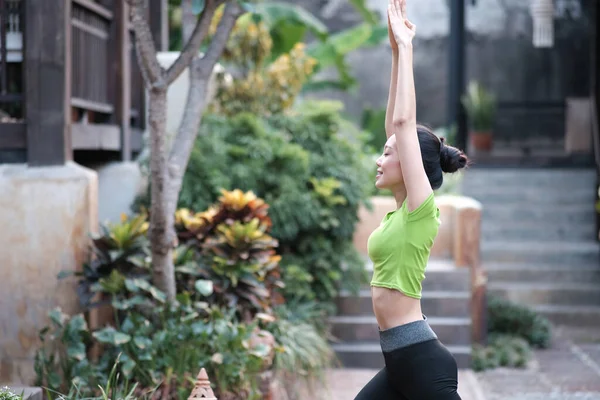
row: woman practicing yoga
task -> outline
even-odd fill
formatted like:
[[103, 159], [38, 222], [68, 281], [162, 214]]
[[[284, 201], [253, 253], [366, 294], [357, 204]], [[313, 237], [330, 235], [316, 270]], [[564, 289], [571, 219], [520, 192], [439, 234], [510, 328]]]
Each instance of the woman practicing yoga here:
[[388, 13], [388, 27], [393, 56], [391, 78], [385, 126], [387, 138], [383, 153], [377, 160], [376, 188], [391, 190], [397, 203], [397, 209], [387, 214], [379, 226], [371, 235], [368, 242], [368, 253], [375, 266], [371, 283], [373, 307], [380, 333], [380, 342], [386, 365], [361, 391], [354, 400], [455, 400], [460, 398], [457, 392], [457, 365], [453, 356], [439, 340], [422, 313], [420, 301], [423, 281], [431, 249], [439, 227], [439, 212], [432, 193], [443, 184], [443, 172], [450, 173], [466, 166], [468, 158], [458, 149], [447, 145], [428, 129], [416, 124], [416, 105], [413, 72], [412, 40], [415, 35], [415, 26], [406, 18], [406, 0], [389, 0]]

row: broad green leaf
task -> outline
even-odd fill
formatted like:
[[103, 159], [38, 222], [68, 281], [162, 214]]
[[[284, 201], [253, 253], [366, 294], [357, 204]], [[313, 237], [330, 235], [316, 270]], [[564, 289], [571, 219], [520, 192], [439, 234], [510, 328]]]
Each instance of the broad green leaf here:
[[124, 375], [128, 378], [132, 376], [133, 370], [136, 366], [136, 362], [132, 359], [128, 359], [128, 360], [122, 363], [122, 365], [121, 369]]
[[87, 332], [88, 328], [87, 323], [83, 315], [82, 314], [78, 314], [74, 316], [73, 316], [69, 322], [68, 325], [70, 331], [74, 333], [85, 332]]
[[324, 39], [328, 33], [327, 27], [318, 18], [300, 6], [293, 4], [278, 2], [264, 2], [255, 5], [255, 13], [260, 14], [269, 28], [275, 27], [279, 22], [284, 21], [291, 23], [296, 23], [304, 26], [319, 38]]
[[304, 25], [288, 21], [281, 21], [275, 25], [271, 30], [271, 36], [273, 40], [273, 45], [271, 57], [273, 60], [282, 54], [287, 53], [293, 48], [296, 43], [302, 42], [305, 36], [307, 29], [308, 28]]
[[370, 24], [363, 23], [330, 36], [328, 42], [332, 43], [336, 49], [337, 52], [343, 55], [348, 54], [348, 53], [357, 49], [367, 42], [371, 36], [373, 28]]
[[349, 2], [359, 13], [364, 19], [367, 23], [372, 24], [376, 24], [380, 21], [376, 13], [368, 8], [366, 4], [366, 0], [349, 0]]
[[372, 32], [370, 38], [366, 41], [364, 45], [369, 47], [378, 45], [387, 40], [388, 40], [388, 29], [387, 25], [377, 25], [373, 27]]
[[102, 343], [111, 344], [116, 346], [121, 345], [127, 343], [131, 340], [131, 336], [115, 330], [113, 327], [108, 327], [98, 331], [94, 332], [93, 335], [98, 341]]
[[195, 287], [198, 292], [204, 296], [210, 296], [213, 292], [213, 282], [209, 280], [197, 280], [195, 283]]
[[67, 317], [61, 310], [60, 308], [56, 308], [49, 312], [49, 317], [53, 323], [59, 327], [63, 327], [65, 321], [66, 321]]
[[135, 338], [134, 336], [134, 344], [140, 349], [145, 349], [151, 346], [152, 345], [152, 341], [149, 338], [136, 336]]
[[77, 342], [79, 343], [72, 344], [68, 346], [67, 351], [68, 356], [75, 359], [79, 361], [81, 361], [86, 358], [86, 351], [85, 344], [82, 342]]
[[150, 287], [148, 290], [151, 295], [157, 300], [163, 303], [166, 301], [166, 294], [161, 291], [155, 287], [154, 286], [150, 286]]
[[140, 296], [135, 296], [131, 298], [123, 300], [113, 299], [112, 302], [112, 306], [117, 309], [124, 310], [130, 309], [131, 308], [137, 305], [141, 305], [147, 303], [146, 299]]

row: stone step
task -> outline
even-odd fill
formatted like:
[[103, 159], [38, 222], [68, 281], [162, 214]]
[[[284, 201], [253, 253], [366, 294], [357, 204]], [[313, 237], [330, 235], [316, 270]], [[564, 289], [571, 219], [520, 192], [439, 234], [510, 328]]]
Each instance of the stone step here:
[[590, 201], [584, 204], [556, 205], [534, 206], [530, 204], [521, 207], [513, 203], [507, 204], [484, 204], [482, 221], [501, 221], [527, 223], [525, 222], [550, 225], [555, 224], [572, 224], [571, 227], [576, 228], [579, 223], [586, 224], [593, 224], [594, 218], [594, 203]]
[[595, 282], [600, 288], [600, 265], [597, 263], [573, 265], [558, 265], [536, 264], [492, 263], [486, 262], [484, 266], [487, 273], [489, 284], [499, 282], [559, 282], [567, 284], [578, 282], [584, 282], [588, 283]]
[[595, 182], [596, 177], [594, 169], [579, 169], [575, 170], [557, 169], [488, 169], [476, 170], [470, 169], [464, 173], [464, 181], [476, 187], [485, 186], [513, 186], [536, 187], [552, 189], [558, 187], [585, 187], [590, 182]]
[[553, 283], [544, 283], [490, 282], [487, 288], [489, 294], [499, 296], [514, 302], [531, 306], [536, 305], [595, 305], [600, 306], [600, 284], [596, 283], [567, 283], [558, 281]]
[[[338, 316], [330, 317], [329, 321], [332, 326], [331, 331], [332, 335], [339, 340], [344, 342], [361, 341], [370, 341], [377, 342], [379, 339], [379, 335], [377, 322], [374, 316], [347, 316]], [[436, 333], [441, 342], [453, 345], [471, 345], [471, 322], [470, 318], [451, 317], [428, 317], [428, 323]]]
[[[424, 291], [470, 291], [470, 272], [468, 268], [457, 268], [451, 260], [437, 259], [430, 259], [426, 268], [425, 279], [422, 284]], [[372, 261], [366, 260], [365, 268], [369, 273], [369, 280], [373, 270]]]
[[[348, 342], [346, 343], [337, 343], [332, 345], [335, 352], [342, 365], [347, 368], [361, 368], [380, 369], [384, 367], [384, 360], [379, 342]], [[447, 346], [448, 350], [452, 353], [460, 369], [466, 369], [471, 367], [471, 346]]]
[[564, 264], [570, 265], [577, 264], [588, 264], [596, 262], [600, 262], [600, 246], [596, 241], [576, 242], [569, 242], [559, 241], [551, 242], [535, 241], [531, 240], [527, 241], [489, 241], [481, 243], [481, 252], [483, 263], [493, 262], [538, 263], [548, 263], [549, 265]]
[[499, 187], [488, 184], [481, 187], [471, 187], [467, 186], [463, 187], [462, 192], [464, 195], [472, 197], [483, 204], [483, 206], [495, 204], [504, 205], [509, 205], [516, 204], [520, 206], [537, 207], [544, 207], [552, 205], [567, 205], [583, 203], [588, 203], [593, 205], [595, 198], [594, 183], [591, 181], [588, 188], [574, 189], [566, 190], [560, 187], [555, 188], [553, 191], [535, 188], [523, 188], [515, 186], [507, 187]]
[[589, 216], [587, 221], [575, 223], [567, 222], [557, 222], [549, 220], [536, 221], [536, 222], [516, 220], [496, 220], [484, 219], [482, 222], [481, 233], [483, 241], [506, 240], [527, 240], [533, 238], [542, 241], [588, 241], [595, 240], [598, 235], [593, 218]]
[[596, 306], [587, 306], [543, 305], [533, 306], [532, 309], [549, 319], [553, 323], [557, 325], [562, 325], [582, 327], [591, 327], [600, 329], [600, 305]]
[[[437, 316], [452, 317], [470, 317], [470, 292], [462, 291], [423, 291], [421, 303], [423, 313], [429, 317]], [[373, 312], [371, 292], [368, 288], [359, 292], [358, 296], [354, 296], [346, 292], [342, 292], [336, 300], [338, 314], [347, 316], [358, 315], [363, 315], [372, 316]]]

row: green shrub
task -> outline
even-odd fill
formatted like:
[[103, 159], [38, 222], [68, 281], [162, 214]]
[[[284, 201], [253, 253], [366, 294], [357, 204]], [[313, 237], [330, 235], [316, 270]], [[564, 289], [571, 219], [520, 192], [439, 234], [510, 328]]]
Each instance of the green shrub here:
[[0, 400], [23, 400], [23, 399], [22, 395], [17, 394], [13, 392], [7, 387], [3, 387], [1, 388], [0, 389]]
[[521, 337], [527, 341], [531, 346], [539, 348], [546, 348], [550, 345], [551, 335], [550, 321], [523, 305], [516, 304], [507, 300], [498, 297], [490, 296], [488, 300], [488, 332], [509, 334]]
[[497, 334], [491, 334], [489, 340], [489, 345], [485, 347], [479, 345], [475, 345], [473, 351], [472, 368], [476, 371], [480, 371], [488, 369], [492, 369], [497, 367], [524, 368], [531, 357], [531, 350], [529, 345], [524, 339], [517, 336]]
[[[127, 380], [135, 381], [142, 392], [154, 387], [161, 398], [183, 398], [188, 396], [194, 376], [202, 366], [206, 368], [217, 393], [234, 398], [253, 399], [260, 395], [258, 384], [263, 373], [273, 368], [287, 375], [301, 370], [309, 381], [329, 365], [331, 351], [324, 335], [316, 326], [324, 326], [322, 307], [295, 306], [297, 313], [283, 312], [279, 263], [280, 257], [275, 250], [278, 244], [269, 234], [272, 224], [266, 203], [252, 192], [222, 191], [218, 202], [201, 212], [196, 213], [180, 208], [174, 216], [178, 245], [174, 253], [177, 295], [175, 303], [167, 304], [165, 295], [151, 284], [146, 214], [122, 218], [121, 223], [108, 225], [93, 241], [96, 258], [78, 273], [82, 304], [88, 309], [101, 305], [111, 307], [115, 315], [100, 329], [91, 332], [83, 315], [67, 316], [57, 309], [49, 313], [51, 324], [39, 333], [43, 344], [36, 355], [35, 369], [39, 384], [61, 393], [76, 388], [87, 396], [100, 396], [97, 387], [111, 378], [111, 368]], [[103, 350], [98, 359], [88, 359], [91, 348]], [[280, 361], [274, 361], [276, 347], [281, 350]], [[279, 310], [276, 318], [273, 307]]]
[[488, 315], [488, 346], [473, 345], [472, 368], [478, 371], [495, 368], [501, 366], [521, 368], [525, 366], [531, 357], [531, 347], [538, 348], [546, 348], [550, 345], [551, 333], [549, 321], [524, 305], [520, 305], [496, 296], [489, 296], [487, 309]]
[[179, 206], [195, 210], [204, 210], [216, 200], [221, 190], [237, 188], [246, 191], [251, 190], [269, 204], [269, 214], [273, 223], [271, 235], [279, 241], [278, 251], [281, 256], [282, 278], [286, 285], [285, 298], [297, 297], [330, 301], [336, 296], [343, 276], [343, 287], [354, 291], [367, 280], [363, 261], [354, 248], [352, 241], [359, 205], [367, 201], [372, 183], [370, 178], [371, 162], [361, 149], [360, 132], [350, 130], [341, 116], [339, 104], [324, 102], [319, 104], [310, 103], [290, 114], [264, 117], [243, 113], [230, 118], [216, 115], [206, 115], [188, 165], [179, 199]]

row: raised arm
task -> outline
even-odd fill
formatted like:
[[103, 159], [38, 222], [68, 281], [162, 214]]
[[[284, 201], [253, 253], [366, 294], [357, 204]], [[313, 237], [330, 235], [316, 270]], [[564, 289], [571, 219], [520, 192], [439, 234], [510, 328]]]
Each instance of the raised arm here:
[[385, 125], [386, 137], [388, 138], [393, 135], [394, 131], [393, 126], [393, 119], [395, 104], [398, 73], [398, 46], [394, 37], [393, 31], [391, 26], [389, 12], [388, 14], [388, 31], [392, 54], [392, 62], [389, 91], [385, 120]]
[[407, 193], [407, 204], [409, 211], [416, 209], [431, 195], [432, 189], [424, 169], [417, 133], [416, 112], [416, 101], [413, 71], [413, 63], [412, 40], [415, 34], [415, 26], [406, 17], [406, 0], [389, 0], [388, 14], [390, 22], [398, 48], [396, 94], [393, 108], [392, 129], [396, 139], [396, 147], [401, 166], [402, 174]]

